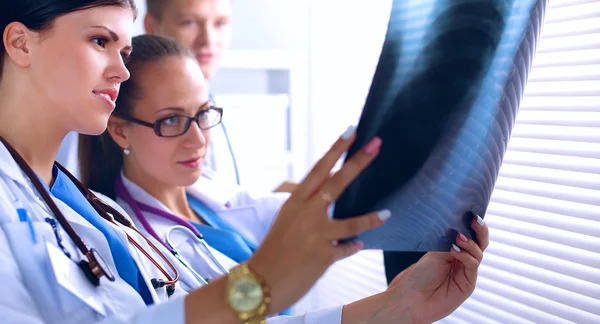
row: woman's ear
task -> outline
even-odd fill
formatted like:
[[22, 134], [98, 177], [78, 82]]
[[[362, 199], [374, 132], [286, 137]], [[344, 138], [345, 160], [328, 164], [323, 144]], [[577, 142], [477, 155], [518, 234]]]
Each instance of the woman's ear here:
[[118, 117], [112, 116], [109, 119], [107, 129], [108, 132], [117, 145], [123, 149], [129, 147], [129, 140], [127, 132], [127, 122]]
[[12, 22], [6, 27], [2, 36], [3, 38], [3, 44], [8, 57], [18, 66], [23, 68], [28, 67], [31, 63], [31, 58], [30, 43], [34, 40], [34, 36], [25, 25], [19, 22]]

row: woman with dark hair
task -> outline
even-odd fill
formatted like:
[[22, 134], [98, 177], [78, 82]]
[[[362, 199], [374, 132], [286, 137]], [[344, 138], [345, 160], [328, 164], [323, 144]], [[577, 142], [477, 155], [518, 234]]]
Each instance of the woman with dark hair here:
[[[224, 275], [253, 252], [249, 243], [259, 244], [271, 225], [283, 201], [275, 196], [254, 197], [235, 185], [228, 185], [202, 177], [203, 159], [210, 141], [210, 129], [221, 121], [223, 109], [213, 106], [209, 99], [209, 90], [197, 60], [186, 48], [172, 40], [156, 36], [144, 35], [133, 38], [134, 51], [126, 64], [132, 76], [123, 84], [106, 132], [100, 136], [82, 136], [80, 144], [81, 175], [87, 186], [114, 199], [126, 210], [140, 231], [177, 255], [180, 262], [176, 262], [184, 289], [191, 290]], [[274, 318], [278, 321], [288, 320], [293, 323], [311, 323], [310, 318], [329, 323], [347, 322], [364, 318], [374, 318], [375, 323], [393, 322], [403, 317], [398, 313], [394, 315], [387, 307], [396, 307], [402, 302], [397, 293], [402, 286], [399, 278], [385, 295], [376, 295], [355, 303], [296, 318]], [[426, 264], [428, 271], [438, 271], [446, 276], [454, 261], [462, 252], [455, 251], [427, 256], [412, 274], [423, 273], [422, 267]], [[481, 249], [474, 242], [460, 239], [457, 245], [472, 253], [476, 261]], [[487, 241], [487, 228], [474, 222], [474, 228], [481, 235], [482, 243]], [[379, 140], [375, 139], [363, 150], [369, 154], [378, 151]], [[353, 136], [353, 127], [341, 137], [348, 138]], [[437, 317], [417, 315], [430, 321]], [[325, 200], [331, 199], [321, 192], [320, 197]], [[379, 215], [384, 218], [389, 216], [384, 212]], [[460, 301], [461, 293], [453, 300]], [[439, 314], [445, 314], [442, 306]], [[281, 223], [278, 216], [275, 224]], [[307, 245], [303, 250], [312, 250]], [[469, 245], [475, 250], [469, 251]]]

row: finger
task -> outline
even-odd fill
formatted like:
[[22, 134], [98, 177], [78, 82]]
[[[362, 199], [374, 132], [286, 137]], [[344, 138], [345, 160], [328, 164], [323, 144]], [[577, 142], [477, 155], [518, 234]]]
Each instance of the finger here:
[[456, 245], [462, 250], [467, 252], [473, 256], [479, 263], [481, 262], [483, 257], [483, 253], [478, 244], [474, 241], [469, 239], [464, 235], [460, 232], [457, 236], [456, 241]]
[[476, 213], [471, 225], [474, 230], [476, 234], [476, 239], [482, 252], [486, 250], [489, 245], [489, 229], [487, 225], [483, 219], [478, 215]]
[[451, 250], [451, 255], [463, 264], [466, 275], [470, 282], [474, 283], [477, 276], [477, 273], [480, 262], [474, 257], [466, 251], [460, 249], [457, 245], [453, 244]]
[[328, 205], [333, 201], [337, 200], [347, 187], [376, 157], [382, 144], [382, 140], [378, 137], [374, 137], [374, 138], [342, 166], [342, 168], [323, 184], [320, 190], [321, 194], [326, 194], [326, 197], [318, 194], [313, 197], [320, 202]]
[[301, 199], [307, 199], [312, 196], [329, 176], [330, 172], [342, 155], [349, 149], [355, 138], [355, 127], [351, 126], [340, 137], [333, 145], [327, 153], [318, 161], [305, 178], [296, 188], [294, 194]]
[[378, 212], [374, 212], [361, 216], [344, 219], [333, 219], [329, 220], [327, 231], [327, 238], [332, 241], [342, 240], [353, 237], [368, 230], [373, 229], [382, 225], [391, 217], [391, 212], [388, 210], [383, 210]]
[[338, 261], [353, 255], [360, 251], [364, 246], [364, 245], [361, 241], [357, 241], [355, 242], [351, 242], [334, 246], [333, 258], [333, 262]]

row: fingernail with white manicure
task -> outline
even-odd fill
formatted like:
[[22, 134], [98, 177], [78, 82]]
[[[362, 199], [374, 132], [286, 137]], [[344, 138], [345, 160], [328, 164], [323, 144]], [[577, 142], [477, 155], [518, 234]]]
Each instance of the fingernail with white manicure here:
[[484, 218], [481, 218], [478, 214], [477, 217], [477, 223], [481, 226], [483, 227], [485, 223], [483, 219]]
[[388, 220], [391, 216], [391, 211], [386, 209], [384, 210], [382, 210], [377, 213], [378, 218], [382, 221], [384, 221]]
[[355, 133], [356, 129], [356, 127], [354, 126], [349, 126], [345, 132], [341, 135], [341, 138], [345, 140], [349, 139]]
[[460, 252], [461, 250], [457, 245], [453, 244], [452, 243], [452, 247], [456, 252]]

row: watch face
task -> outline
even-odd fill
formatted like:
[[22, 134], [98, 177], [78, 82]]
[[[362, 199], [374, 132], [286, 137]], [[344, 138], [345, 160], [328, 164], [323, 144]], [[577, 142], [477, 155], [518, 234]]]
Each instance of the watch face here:
[[241, 278], [235, 281], [230, 287], [228, 296], [230, 304], [237, 312], [250, 312], [256, 310], [261, 304], [263, 300], [263, 293], [261, 285], [251, 278]]

